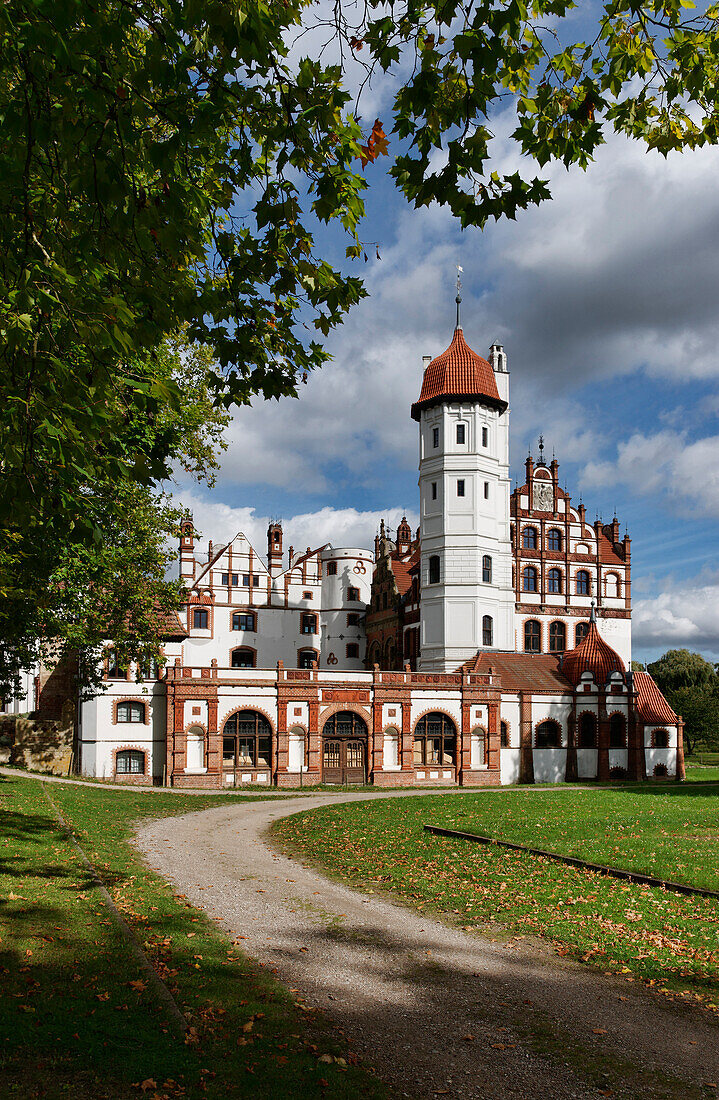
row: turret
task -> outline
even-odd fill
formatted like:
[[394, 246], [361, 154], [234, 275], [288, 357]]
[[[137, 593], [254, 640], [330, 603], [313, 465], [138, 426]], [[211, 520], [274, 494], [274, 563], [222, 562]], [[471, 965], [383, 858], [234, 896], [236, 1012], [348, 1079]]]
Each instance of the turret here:
[[278, 575], [282, 570], [283, 548], [283, 532], [281, 522], [270, 522], [267, 533], [268, 543], [267, 560], [268, 558], [268, 569], [271, 577]]
[[195, 576], [194, 535], [194, 527], [192, 513], [187, 513], [180, 522], [180, 577], [191, 583]]

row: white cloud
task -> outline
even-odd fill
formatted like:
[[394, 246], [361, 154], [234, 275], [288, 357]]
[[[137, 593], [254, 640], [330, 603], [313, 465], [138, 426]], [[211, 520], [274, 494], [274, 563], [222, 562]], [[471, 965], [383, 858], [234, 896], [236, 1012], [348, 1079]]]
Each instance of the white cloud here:
[[[381, 518], [385, 520], [391, 533], [395, 530], [403, 515], [402, 508], [389, 507], [382, 511], [360, 511], [356, 509], [324, 507], [316, 511], [282, 517], [263, 515], [251, 507], [232, 507], [217, 500], [190, 492], [179, 492], [176, 499], [192, 512], [195, 525], [200, 535], [201, 549], [205, 549], [208, 540], [212, 540], [216, 546], [231, 539], [239, 532], [244, 533], [262, 558], [266, 557], [266, 534], [269, 521], [282, 518], [285, 550], [292, 544], [296, 551], [304, 551], [308, 546], [314, 549], [328, 542], [337, 547], [356, 547], [374, 549], [374, 537], [378, 530]], [[416, 513], [407, 511], [407, 519], [414, 531], [420, 522]]]
[[634, 649], [656, 649], [662, 651], [672, 648], [686, 648], [719, 656], [719, 579], [705, 583], [692, 581], [670, 588], [653, 598], [635, 601], [633, 612], [632, 636]]
[[674, 511], [684, 514], [719, 516], [719, 436], [713, 436], [687, 443], [686, 434], [667, 430], [651, 435], [636, 433], [618, 446], [616, 460], [587, 463], [581, 475], [582, 485], [592, 488], [625, 485], [636, 495], [651, 495], [664, 498]]

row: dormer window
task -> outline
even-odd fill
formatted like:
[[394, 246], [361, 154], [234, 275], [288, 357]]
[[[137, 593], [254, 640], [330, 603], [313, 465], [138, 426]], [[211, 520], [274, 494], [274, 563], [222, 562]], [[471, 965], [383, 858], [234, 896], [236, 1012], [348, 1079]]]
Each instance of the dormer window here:
[[193, 612], [193, 629], [208, 629], [209, 625], [209, 619], [208, 610], [204, 608], [196, 608]]

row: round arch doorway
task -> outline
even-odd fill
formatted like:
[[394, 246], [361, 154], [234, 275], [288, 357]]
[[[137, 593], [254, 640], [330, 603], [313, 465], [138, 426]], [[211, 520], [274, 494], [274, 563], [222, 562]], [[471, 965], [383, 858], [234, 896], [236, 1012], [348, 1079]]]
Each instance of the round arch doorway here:
[[363, 719], [354, 712], [344, 711], [333, 714], [324, 725], [322, 733], [322, 782], [329, 784], [365, 784], [367, 775], [366, 766], [367, 759], [368, 733], [367, 726]]

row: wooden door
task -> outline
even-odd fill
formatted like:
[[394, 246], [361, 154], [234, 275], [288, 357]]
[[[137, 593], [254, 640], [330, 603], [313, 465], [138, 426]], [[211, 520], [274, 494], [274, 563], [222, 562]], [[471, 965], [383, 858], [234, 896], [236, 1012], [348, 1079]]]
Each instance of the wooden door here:
[[356, 738], [348, 739], [326, 738], [323, 743], [323, 770], [322, 779], [325, 784], [364, 784], [366, 780], [366, 745], [364, 741]]

